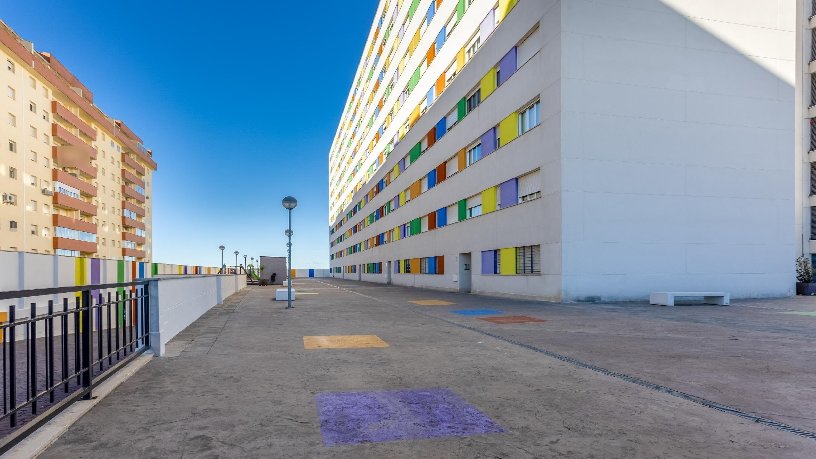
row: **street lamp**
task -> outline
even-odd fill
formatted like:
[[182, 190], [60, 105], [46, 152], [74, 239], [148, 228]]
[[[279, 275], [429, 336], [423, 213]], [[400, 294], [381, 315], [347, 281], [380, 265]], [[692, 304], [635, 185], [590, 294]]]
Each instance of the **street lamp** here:
[[224, 254], [225, 246], [222, 245], [218, 247], [221, 251], [221, 265], [219, 271], [219, 272], [223, 273], [224, 266]]
[[243, 267], [246, 274], [247, 264], [247, 255], [244, 255], [244, 263]]
[[291, 212], [297, 205], [297, 200], [291, 196], [287, 196], [282, 201], [283, 207], [288, 210], [288, 228], [285, 233], [288, 239], [287, 245], [288, 261], [287, 286], [288, 297], [287, 298], [288, 303], [286, 309], [290, 309], [293, 308], [291, 302], [291, 286], [292, 282], [291, 275], [292, 266], [291, 251], [291, 245], [292, 247], [291, 238], [293, 233], [291, 227]]
[[233, 274], [237, 274], [238, 272], [238, 259], [239, 251], [236, 250], [234, 253], [235, 255], [235, 273]]

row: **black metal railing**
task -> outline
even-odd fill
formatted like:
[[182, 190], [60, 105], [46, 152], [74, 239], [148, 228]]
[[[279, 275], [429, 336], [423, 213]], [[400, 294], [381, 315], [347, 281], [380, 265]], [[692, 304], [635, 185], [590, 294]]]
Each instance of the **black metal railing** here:
[[[7, 309], [7, 319], [0, 326], [2, 337], [2, 414], [0, 418], [0, 437], [7, 436], [26, 423], [26, 430], [30, 430], [54, 415], [72, 401], [80, 398], [91, 399], [94, 383], [107, 377], [111, 371], [149, 347], [149, 292], [147, 280], [136, 282], [4, 292], [0, 292], [0, 311]], [[10, 445], [4, 440], [0, 445], [0, 452]]]

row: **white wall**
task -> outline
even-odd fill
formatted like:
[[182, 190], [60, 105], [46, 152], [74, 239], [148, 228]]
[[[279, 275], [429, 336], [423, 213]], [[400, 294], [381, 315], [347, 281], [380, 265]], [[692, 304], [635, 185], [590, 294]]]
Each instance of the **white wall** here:
[[706, 2], [687, 0], [643, 0], [635, 2], [572, 0], [562, 2], [563, 40], [562, 149], [564, 298], [643, 299], [653, 290], [726, 290], [736, 297], [790, 296], [795, 254], [794, 211], [794, 96], [795, 4], [774, 0], [721, 0]]
[[159, 356], [164, 355], [166, 344], [180, 332], [186, 328], [214, 306], [223, 302], [223, 300], [246, 286], [246, 275], [186, 276], [174, 278], [161, 278], [150, 282], [150, 330], [151, 348]]

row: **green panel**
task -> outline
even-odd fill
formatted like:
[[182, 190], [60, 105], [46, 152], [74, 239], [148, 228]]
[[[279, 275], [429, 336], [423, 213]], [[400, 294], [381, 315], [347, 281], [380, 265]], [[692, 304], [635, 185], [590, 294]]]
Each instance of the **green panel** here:
[[152, 265], [151, 272], [153, 276], [157, 276], [158, 274], [158, 264], [156, 263], [152, 263]]
[[459, 0], [457, 4], [456, 11], [457, 19], [457, 23], [462, 18], [465, 12], [465, 7], [466, 3], [465, 0]]
[[457, 104], [457, 117], [460, 122], [467, 114], [467, 110], [466, 99], [463, 97]]
[[412, 220], [410, 225], [411, 229], [411, 235], [417, 235], [421, 233], [421, 217], [413, 220]]
[[463, 221], [467, 219], [467, 199], [463, 199], [458, 202], [458, 221]]
[[420, 78], [420, 68], [417, 68], [410, 78], [409, 81], [408, 87], [409, 91], [409, 93], [413, 91], [418, 83]]
[[408, 15], [409, 19], [412, 18], [415, 13], [417, 9], [419, 4], [419, 0], [413, 0], [409, 8]]
[[421, 143], [418, 143], [410, 150], [409, 155], [410, 163], [413, 163], [420, 157], [421, 153]]

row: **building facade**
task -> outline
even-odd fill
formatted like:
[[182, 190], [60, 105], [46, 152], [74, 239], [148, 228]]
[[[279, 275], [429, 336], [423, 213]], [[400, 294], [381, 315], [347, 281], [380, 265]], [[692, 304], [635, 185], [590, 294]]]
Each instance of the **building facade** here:
[[412, 286], [570, 301], [645, 299], [653, 291], [719, 290], [741, 298], [791, 295], [797, 245], [794, 129], [796, 9], [793, 3], [769, 0], [701, 2], [689, 0], [652, 0], [629, 2], [574, 0], [383, 0], [380, 4], [329, 155], [330, 257], [334, 276]]
[[35, 50], [33, 44], [21, 38], [4, 23], [0, 22], [0, 88], [3, 92], [0, 102], [0, 137], [2, 144], [0, 155], [0, 250], [136, 261], [151, 260], [152, 254], [151, 181], [157, 166], [150, 151], [143, 146], [142, 140], [121, 121], [110, 117], [94, 105], [93, 94], [52, 54]]

